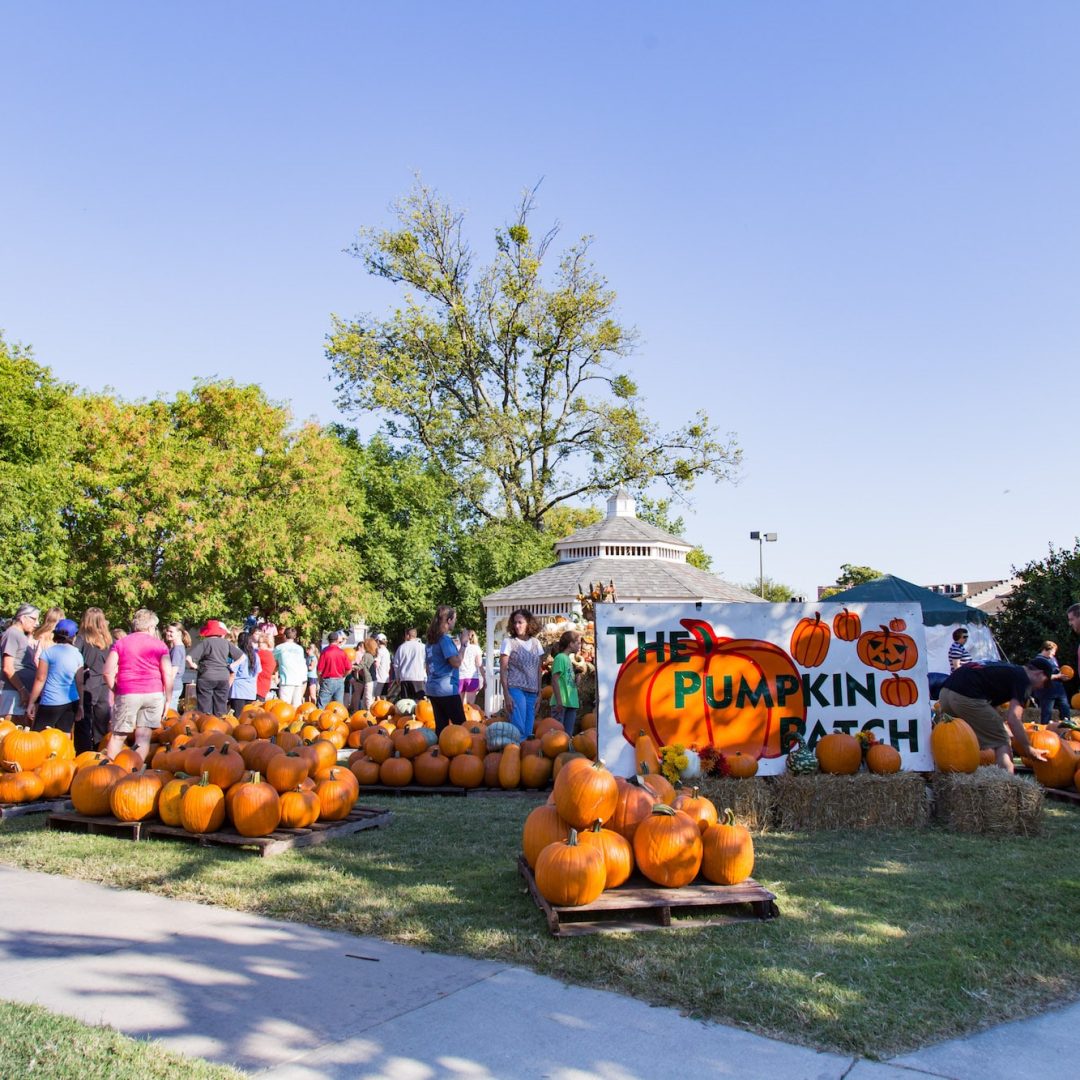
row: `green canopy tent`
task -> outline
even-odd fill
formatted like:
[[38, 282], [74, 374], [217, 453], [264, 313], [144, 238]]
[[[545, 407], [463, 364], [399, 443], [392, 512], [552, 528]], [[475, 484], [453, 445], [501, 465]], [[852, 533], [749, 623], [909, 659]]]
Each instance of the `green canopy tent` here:
[[969, 631], [968, 649], [975, 659], [998, 660], [1003, 656], [989, 627], [989, 617], [986, 613], [893, 575], [884, 576], [847, 589], [827, 597], [830, 603], [852, 604], [907, 601], [917, 603], [922, 610], [927, 652], [928, 671], [949, 672], [947, 655], [954, 630], [961, 626]]

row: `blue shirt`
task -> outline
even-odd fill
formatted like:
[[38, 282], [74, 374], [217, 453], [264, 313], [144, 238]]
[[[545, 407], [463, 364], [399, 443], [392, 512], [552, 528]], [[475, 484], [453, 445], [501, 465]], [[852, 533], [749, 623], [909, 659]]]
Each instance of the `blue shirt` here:
[[261, 670], [261, 662], [256, 652], [254, 666], [250, 666], [246, 652], [235, 664], [233, 668], [235, 677], [229, 693], [231, 698], [242, 700], [254, 700], [257, 696], [256, 687], [257, 677]]
[[40, 705], [55, 706], [68, 704], [78, 701], [78, 692], [74, 675], [84, 664], [81, 652], [71, 644], [54, 644], [41, 655], [48, 665], [48, 674], [40, 698]]
[[452, 666], [448, 662], [450, 658], [458, 655], [459, 649], [450, 634], [446, 633], [436, 644], [427, 644], [425, 653], [426, 659], [427, 680], [425, 686], [425, 691], [428, 696], [441, 697], [456, 695], [459, 691], [459, 673], [457, 668]]

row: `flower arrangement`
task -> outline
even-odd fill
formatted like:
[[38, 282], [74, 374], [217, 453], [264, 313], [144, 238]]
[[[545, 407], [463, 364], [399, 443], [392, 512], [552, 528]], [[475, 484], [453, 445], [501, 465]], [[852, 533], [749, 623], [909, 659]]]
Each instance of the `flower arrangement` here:
[[680, 781], [683, 773], [690, 766], [690, 758], [685, 747], [680, 744], [663, 747], [660, 752], [660, 761], [661, 773], [673, 785]]
[[878, 741], [873, 732], [867, 731], [861, 731], [856, 733], [855, 738], [859, 743], [864, 758], [870, 747]]
[[727, 775], [728, 770], [725, 755], [714, 746], [709, 745], [699, 751], [702, 775], [720, 777]]

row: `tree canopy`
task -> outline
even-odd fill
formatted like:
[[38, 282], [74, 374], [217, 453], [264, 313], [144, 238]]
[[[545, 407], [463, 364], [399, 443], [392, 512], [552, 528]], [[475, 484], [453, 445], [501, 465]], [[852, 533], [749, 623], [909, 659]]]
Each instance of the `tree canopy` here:
[[820, 599], [824, 599], [848, 588], [868, 582], [884, 576], [884, 572], [867, 566], [844, 563], [841, 567], [834, 586], [822, 591]]
[[479, 268], [464, 230], [464, 216], [419, 181], [395, 208], [396, 224], [386, 229], [365, 229], [350, 250], [370, 274], [404, 288], [400, 306], [386, 316], [334, 317], [326, 351], [336, 374], [339, 406], [352, 416], [379, 413], [391, 443], [418, 448], [449, 489], [488, 521], [521, 521], [539, 529], [552, 511], [570, 502], [605, 495], [621, 485], [640, 492], [655, 483], [681, 493], [702, 477], [729, 478], [741, 455], [733, 438], [720, 436], [702, 411], [674, 430], [664, 431], [650, 419], [624, 362], [634, 349], [635, 333], [617, 318], [615, 293], [590, 261], [591, 238], [583, 237], [554, 256], [558, 227], [533, 232], [534, 192], [525, 194], [510, 224], [495, 230], [493, 259]]
[[112, 620], [124, 624], [135, 607], [150, 606], [162, 617], [194, 622], [209, 617], [238, 618], [253, 605], [311, 631], [347, 623], [360, 613], [377, 618], [383, 613], [381, 596], [364, 580], [342, 444], [313, 424], [294, 428], [286, 409], [269, 401], [259, 387], [209, 380], [172, 399], [130, 403], [106, 394], [83, 394], [58, 382], [27, 350], [0, 342], [0, 479], [5, 498], [0, 501], [0, 612], [11, 613], [19, 603], [58, 604], [77, 617], [86, 606], [101, 606]]
[[1002, 609], [992, 618], [992, 630], [1006, 654], [1018, 662], [1036, 654], [1047, 639], [1058, 642], [1060, 662], [1074, 667], [1079, 639], [1069, 627], [1065, 612], [1073, 603], [1080, 602], [1080, 540], [1070, 549], [1049, 547], [1047, 556], [1013, 571], [1022, 581], [1003, 602]]

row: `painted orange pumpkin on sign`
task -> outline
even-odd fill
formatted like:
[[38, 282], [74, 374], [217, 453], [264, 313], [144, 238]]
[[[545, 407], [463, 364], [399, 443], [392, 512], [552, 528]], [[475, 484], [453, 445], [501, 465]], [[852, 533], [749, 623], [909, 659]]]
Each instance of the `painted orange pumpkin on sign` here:
[[833, 618], [833, 631], [838, 640], [848, 642], [854, 641], [858, 638], [862, 631], [861, 619], [859, 615], [850, 611], [846, 607]]
[[802, 618], [796, 625], [791, 638], [791, 655], [800, 665], [807, 668], [820, 666], [824, 662], [829, 650], [831, 639], [831, 632], [827, 623], [822, 621], [820, 612], [816, 612], [813, 618]]
[[628, 742], [634, 743], [644, 728], [659, 745], [714, 746], [727, 754], [742, 753], [755, 759], [780, 757], [780, 719], [805, 722], [806, 708], [802, 679], [788, 654], [771, 642], [720, 637], [706, 621], [685, 618], [680, 624], [692, 635], [692, 639], [632, 651], [620, 667], [614, 687], [614, 715]]
[[895, 672], [912, 669], [918, 661], [918, 649], [912, 637], [883, 625], [879, 629], [865, 632], [858, 638], [857, 653], [860, 660], [868, 666], [883, 671]]

